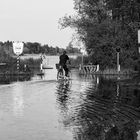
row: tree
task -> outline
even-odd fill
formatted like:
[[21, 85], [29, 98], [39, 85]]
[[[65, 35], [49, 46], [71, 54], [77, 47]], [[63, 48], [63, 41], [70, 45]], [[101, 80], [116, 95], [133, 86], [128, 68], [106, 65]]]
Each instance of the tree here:
[[121, 61], [124, 67], [133, 67], [135, 63], [132, 63], [138, 60], [137, 41], [137, 30], [139, 27], [138, 20], [140, 20], [140, 12], [139, 7], [136, 5], [138, 4], [136, 0], [131, 1], [125, 0], [117, 0], [119, 1], [111, 0], [80, 0], [78, 1], [74, 0], [75, 4], [75, 10], [77, 11], [77, 15], [75, 16], [67, 16], [63, 17], [60, 21], [60, 23], [64, 28], [69, 27], [76, 29], [77, 33], [79, 36], [80, 41], [82, 41], [85, 45], [86, 49], [91, 60], [95, 63], [99, 63], [103, 68], [110, 67], [115, 67], [116, 65], [116, 48], [119, 47], [121, 48]]

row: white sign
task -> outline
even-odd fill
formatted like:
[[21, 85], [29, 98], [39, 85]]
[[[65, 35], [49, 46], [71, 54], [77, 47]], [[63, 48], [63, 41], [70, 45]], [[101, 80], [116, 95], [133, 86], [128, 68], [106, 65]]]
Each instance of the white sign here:
[[140, 30], [138, 30], [138, 43], [140, 43]]
[[22, 54], [23, 50], [23, 46], [24, 46], [23, 42], [13, 42], [13, 50], [16, 55], [18, 55]]

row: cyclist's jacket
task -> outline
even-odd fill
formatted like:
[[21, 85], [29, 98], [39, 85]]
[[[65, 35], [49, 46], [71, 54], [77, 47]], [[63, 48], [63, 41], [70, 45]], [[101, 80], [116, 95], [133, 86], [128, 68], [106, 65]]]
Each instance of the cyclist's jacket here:
[[62, 54], [60, 57], [60, 59], [59, 64], [63, 66], [64, 65], [66, 65], [66, 63], [69, 59], [69, 58], [66, 54]]

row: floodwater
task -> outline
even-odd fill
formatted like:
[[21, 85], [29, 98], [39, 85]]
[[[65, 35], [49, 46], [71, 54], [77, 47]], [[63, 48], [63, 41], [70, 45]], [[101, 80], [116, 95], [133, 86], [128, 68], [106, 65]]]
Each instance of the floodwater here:
[[61, 81], [56, 81], [56, 74], [55, 63], [57, 63], [58, 59], [57, 57], [47, 58], [47, 63], [54, 68], [44, 70], [45, 75], [41, 77], [39, 76], [35, 76], [26, 81], [16, 81], [9, 84], [4, 84], [0, 85], [0, 140], [140, 140], [140, 78], [136, 77], [135, 78], [125, 77], [116, 77], [110, 76], [102, 77], [94, 76], [90, 75], [80, 76], [76, 70], [72, 70], [72, 78], [69, 82]]

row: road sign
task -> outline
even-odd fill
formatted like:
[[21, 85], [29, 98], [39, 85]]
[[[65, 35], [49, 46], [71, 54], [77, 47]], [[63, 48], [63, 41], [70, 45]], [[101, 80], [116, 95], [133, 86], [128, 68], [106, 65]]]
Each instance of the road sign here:
[[13, 50], [14, 52], [18, 57], [21, 53], [22, 55], [23, 50], [23, 46], [24, 46], [23, 42], [13, 42]]
[[140, 30], [138, 30], [138, 42], [140, 45]]

